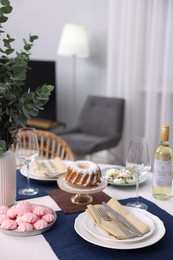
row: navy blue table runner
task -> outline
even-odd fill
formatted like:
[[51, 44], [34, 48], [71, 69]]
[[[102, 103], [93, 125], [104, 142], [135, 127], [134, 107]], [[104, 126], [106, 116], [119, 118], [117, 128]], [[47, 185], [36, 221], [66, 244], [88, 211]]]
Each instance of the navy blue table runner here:
[[[139, 199], [150, 206], [148, 211], [159, 217], [164, 223], [166, 230], [166, 234], [160, 241], [153, 245], [140, 249], [125, 250], [111, 249], [104, 248], [90, 243], [86, 241], [77, 234], [74, 229], [74, 222], [79, 213], [65, 214], [61, 211], [57, 212], [58, 218], [55, 226], [48, 232], [44, 233], [43, 235], [48, 242], [59, 259], [70, 260], [82, 259], [83, 260], [108, 260], [115, 259], [119, 260], [136, 259], [136, 258], [144, 260], [159, 260], [157, 259], [173, 260], [173, 252], [172, 248], [173, 244], [173, 217], [165, 211], [161, 209], [153, 203], [143, 198]], [[121, 204], [125, 205], [125, 204], [133, 199], [120, 200]]]
[[[46, 191], [48, 190], [57, 189], [59, 188], [56, 181], [41, 181], [30, 179], [30, 183], [31, 187], [37, 188], [39, 189], [39, 193], [30, 197], [18, 194], [18, 192], [16, 192], [16, 201], [30, 198], [32, 198], [40, 197], [48, 195]], [[17, 182], [17, 191], [21, 188], [27, 187], [27, 181], [26, 177], [21, 174], [19, 170], [18, 169], [16, 174]]]
[[[148, 211], [157, 216], [162, 220], [165, 226], [166, 230], [166, 234], [160, 241], [153, 245], [140, 249], [127, 250], [109, 249], [98, 246], [90, 243], [86, 241], [77, 234], [74, 229], [74, 224], [75, 218], [81, 213], [66, 214], [59, 210], [57, 213], [58, 218], [53, 228], [47, 232], [43, 233], [43, 235], [50, 245], [52, 249], [60, 260], [74, 260], [78, 259], [87, 260], [108, 260], [115, 259], [119, 260], [135, 259], [136, 257], [143, 260], [157, 260], [163, 258], [166, 260], [173, 260], [173, 252], [172, 248], [173, 244], [173, 216], [166, 212], [150, 201], [143, 198], [139, 199], [149, 206]], [[31, 180], [31, 185], [39, 188], [40, 193], [32, 197], [38, 197], [47, 195], [46, 190], [57, 189], [58, 187], [56, 182], [42, 182]], [[18, 172], [17, 177], [17, 188], [24, 187], [26, 184], [26, 178], [24, 177]], [[129, 198], [131, 199], [120, 200], [121, 204], [125, 205], [125, 204], [134, 198]], [[25, 199], [25, 197], [17, 194], [16, 200]]]

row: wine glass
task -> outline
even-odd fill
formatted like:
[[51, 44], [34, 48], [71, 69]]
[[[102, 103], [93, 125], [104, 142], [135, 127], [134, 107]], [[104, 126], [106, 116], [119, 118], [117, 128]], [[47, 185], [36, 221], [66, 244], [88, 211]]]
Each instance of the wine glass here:
[[134, 202], [130, 202], [126, 205], [129, 206], [147, 210], [148, 206], [145, 204], [139, 201], [138, 195], [139, 183], [141, 176], [150, 170], [151, 166], [151, 162], [149, 152], [148, 144], [146, 138], [142, 137], [135, 137], [130, 140], [128, 149], [126, 163], [126, 167], [131, 173], [135, 175], [136, 179], [136, 199]]
[[39, 156], [39, 149], [37, 137], [36, 132], [37, 131], [33, 128], [25, 127], [27, 128], [23, 128], [19, 129], [18, 134], [18, 140], [16, 148], [16, 156], [22, 161], [26, 164], [27, 170], [27, 187], [19, 190], [18, 193], [22, 195], [34, 195], [38, 193], [38, 188], [34, 188], [30, 187], [30, 176], [29, 178], [30, 165], [31, 161], [32, 161]]

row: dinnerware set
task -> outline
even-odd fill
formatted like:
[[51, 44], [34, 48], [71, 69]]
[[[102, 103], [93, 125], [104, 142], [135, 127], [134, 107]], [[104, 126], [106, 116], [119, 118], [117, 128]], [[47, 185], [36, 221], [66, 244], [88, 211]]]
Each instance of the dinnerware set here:
[[[132, 208], [128, 207], [129, 212], [131, 212], [150, 226], [150, 232], [147, 234], [143, 234], [133, 225], [129, 222], [123, 216], [113, 209], [106, 203], [103, 202], [98, 209], [99, 217], [106, 221], [111, 221], [111, 217], [106, 213], [109, 212], [117, 218], [116, 224], [127, 237], [127, 239], [119, 240], [114, 237], [106, 235], [100, 230], [96, 226], [87, 214], [86, 212], [80, 213], [75, 220], [74, 227], [75, 231], [85, 240], [96, 245], [108, 248], [117, 249], [131, 249], [140, 248], [154, 244], [158, 241], [163, 237], [165, 233], [165, 229], [163, 224], [161, 220], [147, 211], [144, 211], [140, 209]], [[64, 174], [59, 175], [58, 171], [55, 166], [51, 160], [40, 161], [42, 167], [47, 171], [48, 176], [44, 180], [51, 180], [55, 181], [55, 174], [58, 173], [57, 183], [59, 187], [63, 190], [71, 193], [80, 194], [85, 194], [87, 195], [101, 191], [107, 186], [107, 182], [103, 176], [101, 184], [96, 188], [89, 189], [84, 189], [79, 187], [73, 186], [64, 181]], [[142, 182], [146, 181], [147, 177], [147, 173], [143, 175]], [[24, 170], [20, 172], [24, 175]], [[104, 169], [101, 171], [105, 173]], [[130, 185], [136, 185], [135, 184]]]
[[147, 233], [142, 236], [138, 237], [138, 236], [121, 240], [119, 240], [114, 237], [109, 235], [104, 232], [99, 228], [96, 225], [89, 215], [85, 212], [82, 213], [78, 215], [78, 216], [75, 220], [74, 226], [75, 230], [78, 234], [80, 236], [85, 240], [95, 245], [107, 248], [116, 249], [124, 249], [122, 250], [132, 249], [143, 248], [151, 245], [156, 243], [164, 236], [165, 232], [165, 228], [163, 222], [156, 216], [147, 211], [130, 207], [124, 206], [129, 212], [149, 226], [150, 230], [151, 231]]

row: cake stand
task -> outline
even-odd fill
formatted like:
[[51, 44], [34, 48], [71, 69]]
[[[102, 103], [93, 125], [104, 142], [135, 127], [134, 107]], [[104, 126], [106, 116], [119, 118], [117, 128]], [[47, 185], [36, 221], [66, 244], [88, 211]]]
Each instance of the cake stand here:
[[77, 204], [88, 204], [92, 202], [93, 201], [93, 197], [90, 195], [88, 194], [93, 194], [102, 191], [107, 185], [107, 181], [103, 179], [101, 179], [101, 183], [97, 184], [99, 185], [95, 187], [86, 187], [86, 188], [81, 186], [81, 188], [79, 185], [75, 185], [70, 183], [65, 180], [65, 176], [63, 175], [64, 176], [60, 176], [57, 180], [58, 185], [61, 189], [70, 193], [74, 193], [75, 195], [74, 194], [71, 198], [72, 203]]

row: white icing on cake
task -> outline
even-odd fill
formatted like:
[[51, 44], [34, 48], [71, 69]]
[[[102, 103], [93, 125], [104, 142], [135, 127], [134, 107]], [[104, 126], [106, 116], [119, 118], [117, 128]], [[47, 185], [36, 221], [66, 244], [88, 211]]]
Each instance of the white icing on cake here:
[[[71, 173], [68, 174], [67, 181], [69, 181], [69, 179], [72, 184], [77, 184], [86, 187], [89, 185], [94, 186], [98, 181], [98, 174], [101, 175], [100, 173], [100, 169], [97, 164], [94, 163], [90, 161], [75, 161], [77, 162], [72, 162], [69, 166]], [[86, 174], [88, 177], [84, 184], [84, 179], [86, 178]], [[76, 181], [79, 177], [80, 174], [80, 181]], [[73, 174], [76, 173], [76, 175], [74, 178]], [[73, 175], [73, 179], [72, 177]]]

